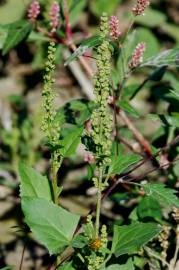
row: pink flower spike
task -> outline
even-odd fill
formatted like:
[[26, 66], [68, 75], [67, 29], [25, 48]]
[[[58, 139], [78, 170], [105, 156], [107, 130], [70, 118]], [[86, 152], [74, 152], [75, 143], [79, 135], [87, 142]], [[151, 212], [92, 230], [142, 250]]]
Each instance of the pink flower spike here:
[[30, 4], [27, 14], [27, 18], [28, 16], [29, 21], [34, 22], [35, 22], [37, 18], [40, 13], [40, 6], [39, 1], [35, 0]]
[[115, 40], [117, 40], [121, 34], [120, 30], [119, 29], [119, 21], [117, 17], [115, 16], [111, 16], [110, 19], [109, 23], [110, 29], [110, 36]]
[[133, 14], [136, 16], [140, 15], [144, 15], [144, 12], [146, 8], [150, 5], [150, 0], [137, 0], [137, 4], [136, 5], [132, 10]]
[[130, 69], [137, 67], [141, 62], [142, 64], [143, 59], [143, 55], [145, 51], [146, 46], [144, 42], [142, 42], [138, 44], [132, 55], [132, 56], [131, 60], [129, 64], [129, 68], [132, 68]]
[[94, 158], [93, 154], [88, 152], [88, 153], [85, 154], [84, 161], [89, 163], [90, 164], [94, 163], [95, 162], [95, 158]]
[[60, 7], [57, 1], [54, 1], [51, 6], [49, 14], [50, 18], [51, 31], [52, 33], [56, 32], [57, 29], [59, 25], [59, 17]]

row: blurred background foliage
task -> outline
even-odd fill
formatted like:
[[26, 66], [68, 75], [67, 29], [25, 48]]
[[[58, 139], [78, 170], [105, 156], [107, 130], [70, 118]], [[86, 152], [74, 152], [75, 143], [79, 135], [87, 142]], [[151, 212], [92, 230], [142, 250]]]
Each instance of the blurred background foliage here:
[[[46, 251], [32, 238], [27, 237], [26, 230], [23, 226], [23, 219], [20, 207], [18, 182], [18, 166], [19, 160], [23, 160], [41, 172], [49, 174], [49, 152], [44, 143], [43, 134], [41, 130], [41, 95], [43, 80], [43, 72], [48, 42], [48, 38], [41, 33], [31, 32], [28, 38], [13, 48], [7, 40], [9, 25], [19, 20], [26, 20], [26, 11], [30, 0], [0, 0], [0, 50], [4, 48], [6, 42], [6, 49], [0, 58], [0, 201], [0, 266], [13, 265], [15, 270], [19, 268], [23, 247], [26, 243], [26, 249], [23, 269], [46, 269], [51, 260]], [[137, 89], [135, 96], [125, 108], [126, 103], [121, 104], [131, 118], [133, 122], [148, 140], [151, 144], [154, 152], [158, 148], [166, 146], [177, 135], [179, 127], [179, 89], [178, 70], [171, 68], [166, 71], [165, 67], [154, 72], [153, 68], [142, 68], [129, 78], [122, 97], [128, 101]], [[147, 10], [145, 16], [138, 17], [135, 23], [136, 33], [131, 34], [125, 53], [130, 56], [137, 43], [142, 41], [146, 42], [147, 47], [144, 59], [154, 55], [164, 49], [179, 47], [179, 0], [153, 0], [151, 7]], [[77, 45], [91, 34], [96, 34], [100, 16], [102, 12], [106, 12], [110, 15], [116, 14], [119, 18], [121, 31], [125, 32], [130, 21], [130, 11], [135, 1], [119, 0], [69, 0], [70, 14], [70, 21], [73, 28], [73, 34], [74, 40]], [[59, 179], [64, 191], [60, 201], [63, 206], [83, 216], [87, 214], [94, 201], [94, 191], [89, 180], [93, 169], [84, 161], [85, 149], [80, 145], [77, 150], [77, 157], [66, 158], [59, 174]], [[111, 228], [114, 223], [122, 224], [123, 220], [145, 220], [146, 215], [151, 216], [146, 210], [149, 204], [152, 209], [151, 219], [166, 223], [172, 223], [167, 211], [162, 214], [155, 201], [143, 198], [137, 188], [120, 186], [104, 204], [102, 212], [103, 219], [107, 220]], [[57, 67], [55, 88], [57, 93], [56, 102], [56, 108], [61, 107], [71, 100], [88, 97], [84, 89], [88, 89], [88, 80], [85, 76], [85, 86], [72, 66], [63, 67], [67, 52], [64, 45], [60, 44], [57, 49], [56, 58]], [[164, 182], [170, 186], [178, 188], [179, 165], [175, 164], [166, 171], [153, 172], [150, 178]], [[133, 135], [125, 126], [121, 125], [120, 136], [130, 142], [136, 151], [142, 154], [140, 147]], [[75, 104], [71, 105], [79, 122], [89, 114], [84, 104]], [[115, 68], [112, 75], [116, 86], [119, 82], [121, 72], [121, 60], [116, 56], [114, 63]], [[167, 154], [161, 157], [170, 161], [178, 155], [179, 145]], [[135, 171], [134, 175], [141, 174], [152, 167], [149, 161], [141, 170]], [[136, 259], [139, 269], [144, 269], [145, 261], [136, 256]], [[119, 148], [121, 154], [129, 151], [127, 147], [120, 144]], [[60, 33], [64, 35], [64, 23], [62, 19]], [[76, 64], [77, 73], [83, 72]], [[46, 5], [46, 0], [40, 0], [42, 5]], [[148, 78], [140, 89], [140, 84], [148, 77]], [[86, 59], [90, 64], [94, 64], [91, 59]]]

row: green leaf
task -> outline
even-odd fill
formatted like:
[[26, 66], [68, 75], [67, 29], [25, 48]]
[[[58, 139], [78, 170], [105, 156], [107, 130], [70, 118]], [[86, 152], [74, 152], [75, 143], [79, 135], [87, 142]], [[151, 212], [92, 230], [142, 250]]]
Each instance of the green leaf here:
[[162, 212], [160, 206], [160, 205], [157, 201], [157, 200], [151, 197], [144, 197], [140, 202], [137, 208], [137, 211], [139, 218], [143, 219], [146, 218], [151, 217], [155, 219], [156, 221], [160, 221], [162, 218]]
[[132, 107], [128, 101], [124, 100], [119, 100], [117, 103], [117, 105], [121, 108], [126, 112], [130, 114], [132, 116], [137, 118], [140, 117], [140, 114]]
[[129, 100], [133, 98], [133, 95], [134, 97], [137, 90], [140, 86], [140, 84], [131, 84], [131, 85], [124, 87], [123, 91], [122, 92], [122, 96], [121, 100]]
[[61, 145], [62, 147], [60, 151], [61, 155], [64, 157], [68, 157], [74, 155], [76, 151], [76, 149], [80, 142], [82, 133], [83, 132], [83, 128], [79, 127], [75, 127], [73, 128], [69, 128], [63, 129], [63, 135], [62, 133], [63, 139], [61, 141]]
[[111, 265], [105, 269], [108, 270], [134, 270], [134, 266], [131, 257], [125, 264], [121, 265], [117, 264]]
[[3, 27], [3, 25], [0, 25], [0, 49], [2, 49], [4, 45], [5, 39], [6, 41], [8, 31], [6, 27]]
[[151, 240], [160, 233], [161, 229], [157, 224], [151, 223], [134, 223], [134, 224], [123, 226], [114, 226], [114, 234], [112, 246], [112, 253], [114, 253], [116, 257], [117, 257], [124, 254], [131, 254], [135, 253], [143, 246]]
[[28, 38], [27, 37], [32, 29], [32, 25], [30, 22], [26, 21], [19, 21], [10, 25], [9, 24], [8, 34], [3, 47], [3, 55], [4, 55], [9, 52], [9, 50], [13, 48], [26, 38]]
[[5, 266], [7, 267], [0, 268], [0, 270], [11, 270], [13, 268], [9, 266]]
[[165, 23], [160, 26], [162, 31], [164, 31], [164, 32], [178, 42], [176, 43], [179, 43], [179, 38], [178, 25], [173, 24], [169, 23]]
[[58, 267], [57, 270], [75, 270], [75, 268], [73, 268], [72, 263], [73, 262], [67, 262], [69, 263], [65, 263], [65, 265]]
[[69, 58], [68, 58], [64, 64], [66, 66], [71, 62], [77, 58], [85, 53], [88, 49], [92, 48], [101, 44], [102, 40], [102, 39], [99, 35], [97, 36], [93, 36], [87, 39], [81, 43], [81, 44]]
[[27, 9], [27, 7], [31, 1], [32, 0], [27, 0], [22, 2], [22, 0], [8, 0], [4, 1], [0, 1], [0, 24], [7, 24], [12, 23], [22, 18], [24, 15]]
[[22, 197], [22, 208], [25, 216], [25, 220], [28, 225], [31, 229], [35, 236], [42, 244], [46, 246], [50, 254], [55, 254], [62, 251], [65, 247], [70, 245], [76, 228], [78, 224], [79, 220], [79, 216], [71, 213], [53, 203], [41, 198], [36, 198]]
[[78, 248], [80, 249], [87, 245], [89, 242], [89, 241], [88, 237], [82, 236], [84, 235], [78, 234], [80, 235], [76, 235], [73, 240], [72, 245], [74, 248]]
[[107, 0], [101, 0], [95, 1], [97, 0], [92, 0], [89, 2], [91, 11], [98, 17], [102, 15], [103, 12], [107, 12], [110, 15], [112, 15], [115, 10], [119, 4], [120, 4], [121, 0], [115, 0], [111, 1]]
[[153, 73], [149, 75], [148, 80], [153, 81], [160, 81], [163, 77], [167, 69], [167, 68], [166, 66], [162, 66], [164, 67], [157, 68], [153, 71], [155, 72], [151, 72]]
[[179, 200], [175, 194], [178, 193], [173, 189], [167, 188], [164, 184], [158, 183], [151, 183], [153, 184], [148, 183], [148, 184], [143, 185], [144, 190], [147, 196], [151, 196], [152, 197], [156, 200], [161, 204], [165, 206], [172, 207], [174, 206], [179, 207]]
[[140, 27], [135, 30], [131, 32], [132, 33], [128, 35], [124, 43], [122, 52], [121, 50], [119, 56], [117, 63], [118, 75], [119, 77], [123, 77], [124, 76], [123, 71], [124, 67], [127, 66], [131, 58], [131, 56], [139, 42], [145, 42], [147, 47], [147, 48], [144, 53], [144, 61], [150, 57], [151, 57], [159, 52], [160, 47], [157, 39], [153, 33], [147, 29], [142, 27]]
[[179, 65], [179, 48], [174, 48], [176, 49], [172, 49], [166, 50], [156, 55], [151, 57], [151, 58], [145, 60], [140, 66], [154, 66], [156, 67], [169, 66], [167, 65], [172, 66], [178, 67]]
[[20, 189], [21, 197], [31, 197], [44, 198], [49, 201], [52, 200], [51, 189], [49, 180], [44, 176], [43, 176], [36, 171], [34, 169], [23, 163], [20, 163], [19, 169], [20, 179], [21, 184], [20, 185]]
[[139, 161], [142, 158], [138, 155], [121, 155], [117, 157], [116, 156], [112, 156], [111, 161], [111, 163], [108, 171], [108, 175], [119, 174], [120, 174], [130, 167], [132, 165]]
[[144, 60], [150, 57], [151, 57], [156, 54], [159, 53], [160, 49], [160, 46], [157, 37], [148, 29], [142, 27], [138, 27], [136, 31], [135, 42], [135, 47], [136, 47], [138, 43], [143, 42], [147, 43], [146, 44], [146, 50], [145, 50], [143, 58]]
[[143, 16], [137, 16], [135, 19], [136, 22], [140, 24], [144, 25], [148, 27], [153, 27], [151, 28], [161, 26], [167, 19], [166, 15], [163, 13], [159, 11], [149, 8], [148, 7], [145, 11], [145, 15]]
[[76, 99], [78, 100], [73, 100], [67, 103], [62, 107], [59, 109], [54, 120], [60, 124], [68, 123], [76, 125], [83, 125], [90, 117], [96, 105], [93, 101], [89, 101], [85, 99]]

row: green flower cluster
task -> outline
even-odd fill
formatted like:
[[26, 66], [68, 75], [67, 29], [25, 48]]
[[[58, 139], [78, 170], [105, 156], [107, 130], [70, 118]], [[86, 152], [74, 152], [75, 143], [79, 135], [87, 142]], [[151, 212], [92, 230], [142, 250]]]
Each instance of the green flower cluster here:
[[59, 124], [55, 122], [55, 118], [56, 112], [54, 109], [54, 97], [55, 97], [53, 89], [54, 82], [55, 58], [55, 54], [56, 50], [54, 42], [51, 42], [48, 48], [48, 54], [45, 68], [44, 83], [44, 88], [42, 93], [43, 101], [43, 105], [44, 111], [43, 115], [42, 128], [45, 133], [48, 140], [48, 143], [51, 147], [52, 152], [53, 166], [58, 167], [60, 153], [59, 150], [60, 146], [59, 145], [60, 132], [60, 128]]
[[100, 256], [96, 256], [96, 255], [94, 252], [92, 255], [88, 256], [88, 270], [97, 270], [101, 268], [101, 264], [103, 263], [104, 259], [104, 258]]
[[95, 158], [99, 167], [108, 164], [110, 161], [109, 157], [111, 150], [111, 143], [112, 145], [111, 136], [113, 119], [110, 113], [108, 105], [108, 99], [110, 92], [110, 73], [111, 67], [110, 63], [112, 54], [111, 53], [109, 41], [107, 39], [109, 32], [109, 27], [108, 18], [104, 13], [101, 19], [100, 34], [103, 40], [102, 44], [98, 47], [97, 52], [97, 72], [94, 78], [94, 86], [95, 102], [97, 103], [97, 107], [94, 111], [91, 118], [92, 122], [92, 130], [91, 135], [93, 140], [95, 144], [96, 151]]

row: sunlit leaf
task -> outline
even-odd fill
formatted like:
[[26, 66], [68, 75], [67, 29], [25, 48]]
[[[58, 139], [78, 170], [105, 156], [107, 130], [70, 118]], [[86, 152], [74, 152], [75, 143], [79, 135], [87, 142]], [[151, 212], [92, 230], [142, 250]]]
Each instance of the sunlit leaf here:
[[138, 155], [121, 155], [117, 157], [116, 156], [112, 156], [111, 159], [111, 163], [109, 167], [108, 174], [110, 175], [117, 174], [121, 174], [123, 172], [132, 165], [139, 161], [142, 158]]
[[50, 254], [61, 252], [65, 247], [70, 245], [76, 228], [79, 221], [79, 216], [71, 213], [60, 207], [51, 202], [48, 202], [47, 200], [39, 198], [35, 198], [23, 197], [22, 200], [22, 208], [25, 216], [25, 220], [37, 239], [44, 245], [46, 246]]
[[20, 191], [21, 197], [31, 197], [44, 198], [47, 200], [52, 200], [50, 183], [48, 179], [44, 176], [43, 176], [35, 170], [27, 165], [21, 162], [19, 168], [20, 180], [21, 182], [20, 187]]
[[101, 44], [102, 40], [103, 39], [99, 36], [93, 36], [89, 38], [82, 42], [81, 44], [74, 52], [66, 61], [64, 65], [66, 66], [71, 62], [80, 56], [82, 56], [88, 49], [92, 48]]
[[112, 253], [113, 251], [116, 257], [117, 257], [124, 254], [131, 254], [135, 253], [143, 246], [150, 241], [160, 233], [161, 229], [157, 224], [151, 223], [134, 223], [134, 224], [122, 226], [114, 226], [114, 233], [112, 247]]
[[178, 67], [179, 65], [179, 48], [174, 48], [176, 49], [172, 49], [164, 51], [150, 58], [145, 60], [140, 66], [153, 66], [157, 67], [168, 66], [173, 66]]
[[159, 183], [148, 183], [144, 185], [143, 186], [144, 190], [147, 196], [151, 196], [152, 197], [156, 200], [161, 204], [168, 207], [172, 207], [174, 206], [179, 207], [179, 200], [177, 196], [175, 194], [177, 193], [174, 189], [168, 188], [163, 184]]
[[32, 29], [32, 25], [30, 22], [26, 21], [19, 21], [10, 25], [9, 24], [8, 33], [6, 39], [4, 43], [3, 50], [3, 55], [4, 55], [9, 52], [9, 50], [13, 48], [21, 42], [28, 36]]

